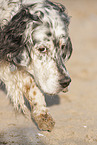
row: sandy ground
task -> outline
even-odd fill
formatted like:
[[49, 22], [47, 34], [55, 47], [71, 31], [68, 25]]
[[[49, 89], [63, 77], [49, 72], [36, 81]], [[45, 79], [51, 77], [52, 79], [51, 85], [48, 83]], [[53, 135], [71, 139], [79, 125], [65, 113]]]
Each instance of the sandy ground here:
[[48, 98], [47, 103], [50, 109], [50, 111], [56, 122], [55, 127], [52, 132], [47, 132], [39, 131], [35, 125], [32, 121], [27, 119], [21, 114], [15, 112], [12, 106], [6, 98], [6, 95], [0, 90], [0, 145], [6, 144], [10, 145], [97, 145], [97, 29], [96, 31], [97, 25], [97, 0], [57, 0], [57, 2], [61, 2], [67, 7], [69, 16], [72, 16], [71, 20], [70, 29], [70, 34], [72, 41], [74, 49], [73, 54], [71, 58], [67, 63], [67, 67], [71, 76], [72, 80], [71, 87], [69, 92], [65, 94], [60, 93], [56, 98]]

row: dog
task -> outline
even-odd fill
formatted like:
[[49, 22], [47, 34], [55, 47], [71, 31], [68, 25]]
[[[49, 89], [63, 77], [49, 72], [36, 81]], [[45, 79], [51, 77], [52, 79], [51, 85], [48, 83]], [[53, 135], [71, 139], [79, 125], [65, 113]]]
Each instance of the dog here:
[[69, 36], [68, 27], [70, 22], [70, 18], [67, 13], [66, 9], [63, 5], [58, 3], [54, 3], [48, 0], [1, 0], [0, 5], [0, 14], [1, 12], [0, 19], [0, 79], [6, 86], [7, 91], [7, 95], [10, 99], [13, 104], [15, 109], [22, 111], [26, 116], [29, 110], [26, 104], [28, 101], [30, 108], [31, 116], [37, 125], [40, 130], [51, 131], [56, 123], [49, 112], [45, 102], [44, 94], [53, 95], [57, 94], [62, 91], [64, 92], [68, 91], [71, 81], [68, 71], [66, 70], [65, 63], [70, 57], [72, 53], [72, 45], [71, 40]]

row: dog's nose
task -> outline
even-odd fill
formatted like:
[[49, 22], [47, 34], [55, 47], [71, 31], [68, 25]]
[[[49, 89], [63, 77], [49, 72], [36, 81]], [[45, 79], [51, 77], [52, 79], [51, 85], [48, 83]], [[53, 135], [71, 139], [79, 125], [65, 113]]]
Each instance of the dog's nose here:
[[64, 88], [67, 88], [65, 87], [69, 86], [70, 82], [71, 82], [71, 78], [69, 76], [65, 76], [64, 78], [59, 81], [61, 86]]

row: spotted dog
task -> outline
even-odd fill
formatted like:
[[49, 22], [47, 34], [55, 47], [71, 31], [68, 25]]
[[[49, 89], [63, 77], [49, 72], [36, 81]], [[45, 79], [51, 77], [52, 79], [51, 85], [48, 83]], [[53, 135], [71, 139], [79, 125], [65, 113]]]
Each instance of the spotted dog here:
[[36, 123], [40, 130], [44, 130], [51, 131], [54, 126], [55, 122], [48, 111], [44, 98], [44, 94], [53, 95], [57, 94], [61, 91], [68, 92], [68, 88], [71, 81], [70, 77], [67, 71], [65, 66], [65, 62], [69, 59], [72, 53], [72, 46], [68, 31], [68, 26], [71, 18], [67, 15], [65, 7], [62, 5], [57, 3], [53, 3], [48, 0], [1, 0], [0, 3], [0, 63], [0, 79], [6, 86], [8, 96], [13, 104], [15, 109], [20, 110], [27, 115], [29, 108], [26, 103], [28, 101], [30, 108], [31, 116]]

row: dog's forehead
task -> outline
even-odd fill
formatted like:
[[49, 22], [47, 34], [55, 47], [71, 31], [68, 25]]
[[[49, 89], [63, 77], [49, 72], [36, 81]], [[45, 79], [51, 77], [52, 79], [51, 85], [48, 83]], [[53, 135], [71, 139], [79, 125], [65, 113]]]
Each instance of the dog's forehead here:
[[33, 37], [35, 39], [39, 41], [39, 40], [42, 41], [52, 41], [56, 39], [56, 40], [60, 40], [62, 38], [66, 38], [68, 34], [68, 30], [67, 27], [59, 14], [59, 13], [52, 9], [53, 10], [48, 13], [49, 14], [44, 14], [44, 17], [42, 21], [43, 23], [37, 27], [33, 33], [34, 34]]
[[48, 40], [55, 39], [60, 39], [62, 37], [66, 37], [67, 36], [67, 32], [64, 27], [65, 26], [62, 26], [61, 22], [59, 25], [58, 23], [57, 26], [55, 26], [54, 25], [56, 25], [56, 24], [53, 23], [53, 24], [53, 27], [50, 27], [49, 29], [48, 25], [47, 27], [45, 22], [45, 24], [40, 26], [33, 32], [34, 36], [35, 39], [43, 41], [44, 40], [45, 41], [46, 40], [50, 41]]
[[[59, 7], [54, 4], [49, 2], [50, 1], [45, 1], [43, 2], [36, 3], [34, 7], [29, 7], [29, 11], [30, 13], [38, 16], [40, 21], [39, 22], [39, 23], [34, 21], [30, 26], [31, 29], [29, 30], [33, 41], [33, 44], [39, 46], [37, 47], [42, 46], [40, 47], [51, 45], [51, 46], [55, 46], [57, 43], [59, 46], [60, 42], [62, 42], [61, 44], [66, 42], [66, 38], [68, 37], [68, 30], [69, 18], [67, 14], [66, 14], [64, 10], [60, 9]], [[50, 48], [49, 46], [48, 48]]]

